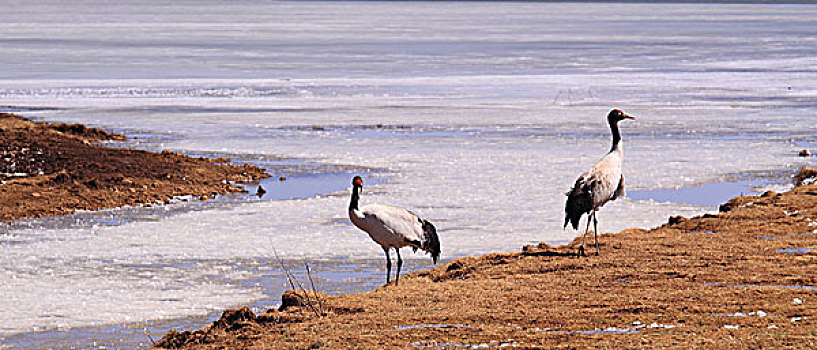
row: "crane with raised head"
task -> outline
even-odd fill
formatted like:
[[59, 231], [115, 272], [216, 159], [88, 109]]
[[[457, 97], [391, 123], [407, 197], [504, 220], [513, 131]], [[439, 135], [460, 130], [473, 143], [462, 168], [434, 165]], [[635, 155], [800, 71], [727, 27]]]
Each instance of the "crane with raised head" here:
[[622, 163], [623, 157], [622, 140], [618, 126], [619, 122], [625, 119], [636, 119], [618, 109], [614, 109], [609, 112], [607, 119], [612, 135], [612, 146], [609, 152], [594, 164], [591, 168], [580, 175], [573, 187], [567, 194], [564, 228], [570, 223], [574, 229], [578, 230], [579, 221], [583, 215], [587, 213], [587, 224], [582, 243], [577, 253], [578, 256], [585, 256], [585, 250], [586, 236], [592, 219], [594, 227], [594, 234], [596, 250], [596, 255], [599, 255], [598, 234], [596, 212], [606, 203], [621, 197], [625, 196], [625, 181], [622, 172]]

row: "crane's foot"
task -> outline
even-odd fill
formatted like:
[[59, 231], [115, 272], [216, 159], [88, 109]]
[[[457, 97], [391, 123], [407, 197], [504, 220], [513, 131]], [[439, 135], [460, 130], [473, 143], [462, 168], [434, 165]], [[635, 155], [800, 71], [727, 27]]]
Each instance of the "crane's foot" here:
[[586, 255], [585, 250], [583, 246], [580, 246], [577, 252], [576, 256], [579, 257], [586, 257]]

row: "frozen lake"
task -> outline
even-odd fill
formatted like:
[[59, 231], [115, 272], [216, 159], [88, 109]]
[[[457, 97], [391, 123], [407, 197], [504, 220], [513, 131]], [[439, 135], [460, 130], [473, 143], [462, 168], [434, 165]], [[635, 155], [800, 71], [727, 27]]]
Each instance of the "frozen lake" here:
[[[562, 228], [564, 195], [577, 176], [610, 148], [605, 115], [612, 107], [622, 108], [638, 119], [622, 123], [627, 183], [635, 197], [608, 204], [599, 214], [600, 230], [612, 233], [628, 227], [651, 227], [665, 222], [669, 215], [692, 215], [716, 209], [712, 202], [699, 200], [711, 187], [676, 195], [666, 191], [728, 181], [739, 192], [758, 183], [780, 186], [783, 176], [814, 159], [796, 157], [799, 150], [817, 144], [817, 5], [794, 5], [366, 2], [136, 1], [113, 3], [43, 1], [13, 3], [0, 12], [0, 109], [43, 120], [78, 122], [120, 131], [135, 137], [126, 146], [228, 157], [265, 166], [293, 182], [266, 186], [271, 198], [225, 198], [206, 204], [182, 202], [161, 208], [129, 209], [13, 224], [0, 228], [0, 341], [13, 347], [92, 346], [100, 338], [113, 345], [145, 343], [140, 326], [124, 339], [109, 335], [122, 329], [108, 326], [101, 335], [87, 327], [206, 317], [226, 307], [251, 303], [260, 308], [273, 302], [286, 286], [272, 261], [274, 250], [293, 265], [308, 260], [319, 272], [319, 287], [339, 293], [371, 289], [382, 280], [382, 250], [347, 221], [348, 185], [354, 173], [371, 175], [361, 201], [409, 207], [438, 226], [444, 259], [515, 249], [534, 242], [567, 243], [579, 234]], [[430, 267], [429, 257], [408, 253], [411, 268]]]

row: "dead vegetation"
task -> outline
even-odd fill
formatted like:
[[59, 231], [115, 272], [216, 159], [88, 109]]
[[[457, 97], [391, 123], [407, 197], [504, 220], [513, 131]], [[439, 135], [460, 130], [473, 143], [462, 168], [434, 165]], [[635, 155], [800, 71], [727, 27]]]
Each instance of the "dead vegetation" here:
[[[309, 308], [317, 306], [317, 300], [329, 300], [334, 297], [312, 291], [301, 291], [288, 290], [282, 296], [282, 305], [277, 309], [270, 309], [256, 316], [247, 306], [237, 309], [225, 310], [220, 318], [201, 330], [177, 332], [172, 330], [154, 345], [158, 347], [167, 348], [182, 348], [195, 345], [213, 344], [229, 337], [235, 337], [237, 341], [235, 346], [242, 347], [249, 344], [255, 339], [259, 339], [265, 331], [277, 327], [284, 327], [289, 324], [301, 323], [314, 315]], [[326, 309], [321, 309], [321, 316], [338, 315], [345, 315], [362, 312], [362, 308], [351, 309], [340, 307], [333, 307]]]

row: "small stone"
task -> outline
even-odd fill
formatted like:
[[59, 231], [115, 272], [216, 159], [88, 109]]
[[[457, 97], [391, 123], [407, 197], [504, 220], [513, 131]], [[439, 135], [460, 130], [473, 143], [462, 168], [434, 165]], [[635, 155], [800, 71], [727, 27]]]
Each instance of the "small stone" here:
[[63, 170], [55, 176], [54, 175], [53, 181], [56, 183], [66, 183], [70, 181], [73, 181], [71, 176], [67, 171]]
[[728, 212], [735, 208], [737, 205], [737, 203], [733, 200], [731, 200], [727, 202], [720, 205], [719, 208], [719, 212]]
[[778, 195], [779, 194], [774, 191], [769, 190], [769, 191], [764, 192], [762, 195], [762, 197], [773, 197]]
[[41, 194], [37, 192], [33, 192], [32, 194], [31, 192], [31, 196], [37, 198], [42, 197], [42, 194]]
[[757, 316], [760, 317], [766, 317], [767, 315], [767, 313], [761, 310], [758, 310], [756, 313]]
[[812, 155], [808, 149], [803, 149], [803, 150], [799, 152], [799, 156], [804, 157], [808, 157]]
[[792, 302], [792, 304], [796, 305], [803, 304], [803, 300], [799, 298], [794, 298]]
[[798, 172], [794, 177], [794, 185], [799, 186], [805, 185], [816, 182], [817, 177], [817, 168], [803, 167]]
[[243, 307], [236, 309], [225, 310], [222, 315], [221, 318], [213, 323], [213, 328], [221, 330], [234, 329], [240, 329], [243, 324], [255, 322], [257, 317], [248, 306], [243, 306]]
[[296, 306], [302, 306], [306, 305], [305, 297], [299, 294], [293, 290], [286, 290], [282, 296], [282, 302], [278, 310], [279, 311], [283, 311], [291, 307]]
[[205, 195], [203, 195], [199, 197], [200, 200], [205, 201], [210, 199], [209, 196]]
[[683, 222], [687, 220], [685, 217], [678, 215], [680, 216], [670, 216], [668, 220], [668, 224], [672, 226]]
[[287, 180], [286, 176], [280, 176], [279, 179], [279, 181], [285, 181]]

